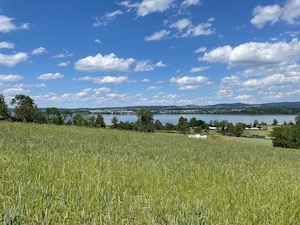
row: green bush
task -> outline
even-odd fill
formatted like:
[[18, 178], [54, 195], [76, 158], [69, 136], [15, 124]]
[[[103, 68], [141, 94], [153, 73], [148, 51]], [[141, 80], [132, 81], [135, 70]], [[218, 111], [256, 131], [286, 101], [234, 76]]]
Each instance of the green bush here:
[[293, 148], [299, 149], [300, 147], [300, 126], [296, 125], [286, 125], [284, 126], [278, 127], [274, 128], [274, 129], [271, 134], [273, 137], [273, 145], [274, 147]]

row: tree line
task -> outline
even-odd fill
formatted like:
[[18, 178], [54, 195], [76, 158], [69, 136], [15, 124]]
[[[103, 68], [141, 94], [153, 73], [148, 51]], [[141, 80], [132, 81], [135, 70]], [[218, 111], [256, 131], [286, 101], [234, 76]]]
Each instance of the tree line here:
[[11, 100], [10, 105], [14, 107], [14, 108], [11, 114], [8, 107], [5, 101], [4, 96], [0, 93], [0, 120], [6, 120], [14, 122], [23, 122], [44, 124], [65, 125], [72, 125], [92, 127], [96, 127], [105, 128], [105, 124], [103, 116], [99, 113], [96, 117], [94, 116], [86, 117], [81, 113], [74, 113], [68, 110], [60, 110], [54, 107], [48, 108], [44, 111], [39, 110], [33, 99], [28, 96], [24, 95], [17, 95]]

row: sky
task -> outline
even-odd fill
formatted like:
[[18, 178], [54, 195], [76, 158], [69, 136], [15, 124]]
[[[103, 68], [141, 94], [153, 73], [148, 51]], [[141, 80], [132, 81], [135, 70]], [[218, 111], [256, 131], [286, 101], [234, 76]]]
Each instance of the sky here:
[[208, 105], [222, 103], [242, 103], [291, 102], [300, 101], [300, 0], [248, 0], [244, 1], [230, 0], [223, 1], [217, 0], [103, 0], [44, 0], [0, 0], [0, 94], [4, 95], [7, 105], [16, 94], [24, 94], [30, 96], [39, 107], [77, 108], [86, 107], [90, 108], [155, 105]]

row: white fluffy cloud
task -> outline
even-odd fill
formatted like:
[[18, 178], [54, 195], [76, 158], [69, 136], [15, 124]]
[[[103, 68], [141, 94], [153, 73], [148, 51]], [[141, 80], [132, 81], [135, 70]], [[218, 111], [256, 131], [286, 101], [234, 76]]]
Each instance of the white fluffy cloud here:
[[214, 34], [215, 33], [215, 29], [212, 27], [212, 23], [210, 22], [205, 23], [201, 23], [197, 25], [193, 25], [191, 21], [188, 19], [181, 19], [177, 21], [169, 25], [171, 26], [168, 27], [175, 29], [177, 29], [181, 37], [186, 37], [201, 36], [205, 35], [205, 36]]
[[195, 77], [185, 76], [183, 77], [172, 77], [170, 80], [170, 82], [175, 83], [179, 85], [194, 84], [201, 84], [206, 82], [207, 80], [208, 82], [208, 78], [204, 76], [197, 76]]
[[37, 79], [42, 80], [53, 80], [57, 79], [62, 78], [65, 76], [59, 73], [53, 73], [55, 74], [51, 73], [46, 73], [48, 74], [43, 74], [37, 77]]
[[170, 25], [171, 28], [175, 28], [179, 30], [180, 31], [181, 31], [191, 26], [192, 25], [190, 20], [186, 19], [182, 19], [180, 20], [179, 20], [176, 22]]
[[269, 22], [272, 24], [273, 24], [279, 21], [279, 18], [282, 12], [282, 11], [279, 5], [270, 5], [268, 6], [263, 7], [261, 6], [257, 6], [253, 11], [253, 18], [251, 19], [251, 23], [255, 26], [260, 29], [260, 28], [264, 27], [265, 24]]
[[0, 54], [0, 65], [6, 66], [8, 67], [12, 67], [21, 62], [22, 62], [26, 61], [28, 57], [26, 53], [21, 52], [19, 53], [18, 53], [10, 55]]
[[42, 47], [40, 47], [35, 49], [32, 51], [33, 56], [34, 55], [38, 55], [42, 54], [46, 52], [46, 48]]
[[206, 67], [203, 66], [201, 67], [199, 67], [191, 68], [190, 73], [194, 73], [203, 71], [209, 68], [209, 67], [204, 66]]
[[56, 55], [55, 55], [51, 58], [55, 58], [53, 59], [58, 58], [64, 58], [73, 56], [74, 54], [67, 51], [64, 53], [60, 53]]
[[158, 90], [162, 88], [161, 86], [149, 86], [147, 89], [147, 91], [154, 91]]
[[58, 67], [65, 67], [69, 65], [71, 63], [68, 61], [64, 62], [62, 62], [57, 64]]
[[108, 54], [110, 55], [106, 55], [98, 54], [94, 56], [89, 56], [85, 58], [78, 60], [75, 64], [75, 69], [81, 71], [95, 72], [98, 71], [128, 71], [131, 64], [135, 62], [136, 61], [132, 58], [125, 59], [121, 58], [119, 58], [113, 53]]
[[300, 13], [300, 0], [287, 0], [283, 6], [277, 5], [279, 4], [263, 6], [258, 6], [253, 9], [253, 18], [251, 19], [251, 23], [259, 29], [263, 27], [269, 22], [273, 24], [281, 20], [282, 20], [290, 24], [297, 24], [299, 23]]
[[160, 40], [166, 37], [170, 34], [170, 31], [168, 31], [164, 29], [163, 30], [156, 32], [149, 36], [144, 38], [147, 41], [155, 41]]
[[8, 32], [20, 29], [28, 29], [29, 27], [30, 26], [26, 23], [21, 25], [22, 26], [17, 26], [17, 25], [13, 23], [14, 18], [11, 18], [4, 15], [0, 15], [0, 32], [6, 33], [10, 33]]
[[139, 62], [138, 62], [134, 70], [136, 72], [142, 72], [149, 71], [153, 70], [158, 67], [166, 67], [166, 65], [161, 61], [157, 62], [156, 64], [152, 64], [150, 60], [144, 60]]
[[184, 0], [181, 4], [181, 6], [186, 7], [193, 5], [199, 5], [200, 4], [200, 0]]
[[0, 42], [0, 49], [13, 49], [14, 48], [14, 44], [9, 42], [3, 41], [4, 42]]
[[254, 98], [252, 97], [254, 96], [250, 95], [244, 94], [246, 95], [239, 95], [234, 98], [236, 100], [244, 101], [247, 100]]
[[197, 49], [193, 52], [195, 53], [199, 53], [206, 52], [207, 51], [206, 47], [201, 47]]
[[300, 84], [300, 76], [288, 76], [284, 74], [275, 74], [259, 79], [250, 79], [244, 82], [243, 83], [242, 85], [246, 87], [259, 88], [266, 88], [279, 85], [291, 85]]
[[86, 76], [84, 77], [76, 78], [73, 80], [82, 81], [92, 81], [93, 83], [100, 84], [118, 84], [123, 83], [128, 81], [128, 77], [124, 76], [114, 77], [116, 76], [112, 76], [96, 77]]
[[228, 45], [214, 49], [209, 52], [205, 53], [203, 57], [198, 60], [213, 63], [218, 62], [227, 64], [231, 67], [249, 67], [254, 66], [276, 64], [287, 61], [295, 61], [300, 59], [300, 43], [297, 39], [293, 39], [290, 43], [283, 42], [271, 43], [250, 42], [248, 43], [242, 44], [234, 48]]
[[212, 27], [212, 24], [210, 23], [201, 23], [195, 26], [189, 27], [186, 31], [182, 36], [182, 37], [199, 36], [206, 36], [211, 35], [215, 33], [215, 31]]
[[11, 75], [0, 75], [0, 82], [13, 82], [22, 80], [23, 78], [22, 76], [10, 74]]
[[100, 21], [98, 18], [97, 18], [93, 25], [94, 27], [105, 26], [110, 22], [116, 19], [117, 16], [120, 15], [125, 14], [122, 11], [118, 10], [115, 11], [108, 13], [107, 11], [104, 16], [103, 16]]
[[140, 16], [145, 16], [152, 13], [157, 12], [163, 12], [171, 7], [171, 6], [174, 1], [175, 0], [143, 0], [137, 7], [137, 15]]
[[181, 90], [194, 90], [200, 87], [198, 86], [200, 85], [185, 85], [187, 86], [182, 86], [177, 89]]

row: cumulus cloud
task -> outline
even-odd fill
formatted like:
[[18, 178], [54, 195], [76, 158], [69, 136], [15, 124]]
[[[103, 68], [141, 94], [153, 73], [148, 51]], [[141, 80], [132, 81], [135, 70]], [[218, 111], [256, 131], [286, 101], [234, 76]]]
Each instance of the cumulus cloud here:
[[199, 36], [206, 36], [211, 35], [215, 33], [215, 31], [212, 27], [212, 24], [210, 23], [201, 23], [197, 25], [189, 27], [186, 31], [182, 36], [182, 37]]
[[110, 88], [102, 87], [101, 88], [93, 89], [93, 92], [96, 94], [106, 93], [111, 91], [111, 89]]
[[150, 91], [154, 91], [158, 90], [162, 88], [161, 86], [150, 86], [145, 90]]
[[30, 90], [26, 90], [20, 87], [10, 87], [12, 88], [8, 88], [3, 91], [3, 94], [7, 96], [12, 96], [14, 95], [28, 93], [29, 91]]
[[255, 26], [260, 29], [260, 28], [264, 27], [265, 24], [269, 22], [272, 24], [273, 24], [279, 21], [280, 16], [282, 12], [281, 7], [278, 5], [270, 5], [268, 6], [263, 7], [261, 6], [257, 6], [253, 11], [253, 18], [251, 19], [251, 23]]
[[0, 52], [0, 65], [6, 66], [8, 67], [12, 67], [21, 62], [22, 62], [26, 61], [28, 57], [26, 53], [20, 52], [15, 54], [9, 55], [1, 54]]
[[192, 5], [199, 5], [200, 4], [200, 0], [184, 0], [181, 4], [181, 6], [186, 7], [188, 7]]
[[23, 78], [22, 76], [10, 74], [11, 75], [0, 75], [0, 82], [13, 82], [22, 80]]
[[300, 84], [300, 76], [288, 76], [284, 74], [275, 74], [259, 79], [250, 79], [244, 82], [243, 83], [242, 85], [246, 87], [259, 88], [266, 88], [271, 86], [284, 85], [289, 85]]
[[[177, 21], [169, 25], [171, 26], [168, 27], [175, 29], [177, 29], [180, 35], [178, 36], [184, 37], [182, 38], [197, 36], [201, 36], [206, 35], [204, 36], [210, 35], [215, 33], [215, 29], [212, 27], [212, 23], [210, 22], [205, 23], [201, 23], [197, 25], [193, 25], [191, 21], [188, 19], [181, 19]], [[202, 50], [204, 49], [199, 49]]]
[[69, 65], [71, 63], [68, 61], [64, 62], [62, 62], [57, 64], [58, 67], [65, 67]]
[[56, 55], [55, 55], [51, 58], [55, 58], [53, 59], [58, 58], [64, 58], [73, 56], [74, 54], [67, 51], [64, 53], [60, 53]]
[[170, 25], [171, 28], [175, 28], [179, 30], [180, 31], [181, 31], [191, 26], [192, 25], [190, 20], [186, 19], [182, 19], [180, 20], [179, 20], [176, 22]]
[[190, 73], [194, 73], [203, 71], [209, 68], [210, 67], [204, 66], [206, 67], [203, 66], [201, 67], [199, 67], [191, 68]]
[[116, 76], [110, 76], [96, 77], [87, 76], [83, 77], [76, 78], [73, 80], [82, 81], [92, 81], [93, 83], [100, 84], [118, 84], [123, 83], [128, 81], [128, 77], [124, 76], [114, 77]]
[[181, 90], [194, 90], [200, 87], [198, 86], [200, 85], [185, 85], [187, 86], [182, 86], [177, 89]]
[[288, 0], [283, 8], [282, 19], [288, 23], [291, 24], [299, 24], [300, 12], [300, 1], [298, 0]]
[[144, 40], [149, 41], [155, 41], [160, 40], [166, 37], [170, 34], [170, 31], [168, 31], [164, 29], [163, 30], [156, 32], [149, 36], [144, 38]]
[[97, 18], [93, 25], [93, 27], [105, 26], [110, 22], [116, 19], [117, 16], [120, 15], [125, 14], [122, 11], [118, 10], [115, 11], [111, 12], [106, 12], [104, 16], [103, 16], [100, 21], [98, 18]]
[[299, 8], [300, 6], [300, 1], [298, 0], [287, 0], [283, 6], [277, 5], [279, 4], [263, 6], [258, 6], [253, 9], [253, 18], [251, 19], [251, 23], [259, 29], [263, 27], [268, 23], [274, 24], [275, 23], [281, 20], [286, 22], [290, 24], [299, 24], [300, 12]]
[[206, 47], [201, 47], [197, 49], [193, 52], [195, 53], [199, 53], [206, 52], [207, 51]]
[[102, 41], [98, 39], [95, 39], [94, 42], [98, 44], [102, 44]]
[[33, 56], [34, 55], [38, 55], [42, 54], [46, 52], [46, 48], [42, 47], [40, 47], [35, 49], [32, 51]]
[[47, 74], [43, 74], [37, 77], [37, 79], [42, 80], [53, 80], [57, 79], [62, 78], [65, 76], [59, 73], [53, 73], [55, 74], [51, 73], [45, 73]]
[[166, 65], [161, 61], [157, 62], [156, 64], [152, 64], [150, 60], [145, 60], [138, 62], [134, 70], [136, 72], [140, 72], [151, 71], [158, 67], [166, 67]]
[[29, 24], [27, 23], [23, 24], [19, 26], [17, 26], [17, 25], [13, 23], [14, 18], [11, 18], [4, 15], [0, 15], [0, 32], [7, 33], [11, 32], [12, 31], [20, 29], [27, 29], [29, 28]]
[[142, 17], [152, 13], [159, 12], [163, 12], [171, 7], [171, 6], [174, 1], [175, 0], [143, 0], [137, 7], [137, 15]]
[[244, 101], [247, 100], [254, 98], [252, 97], [254, 96], [245, 94], [243, 95], [239, 95], [234, 98], [236, 100]]
[[113, 53], [108, 54], [110, 55], [103, 55], [98, 53], [97, 55], [93, 56], [89, 56], [85, 58], [78, 60], [75, 64], [75, 69], [81, 71], [95, 72], [98, 71], [128, 71], [131, 64], [135, 62], [136, 61], [132, 58], [125, 59], [121, 58], [119, 58]]
[[283, 42], [271, 43], [251, 42], [240, 45], [234, 48], [228, 45], [214, 49], [209, 52], [205, 53], [203, 57], [198, 60], [213, 63], [218, 62], [227, 64], [231, 67], [245, 67], [265, 65], [276, 64], [287, 61], [295, 61], [300, 59], [300, 43], [297, 39], [293, 39], [290, 43]]
[[208, 78], [204, 76], [197, 76], [195, 77], [185, 76], [183, 77], [172, 77], [170, 80], [170, 82], [175, 83], [179, 85], [194, 84], [201, 84], [206, 82], [207, 80], [208, 82]]
[[0, 43], [0, 49], [13, 49], [14, 48], [14, 44], [9, 42], [3, 41], [1, 42]]

